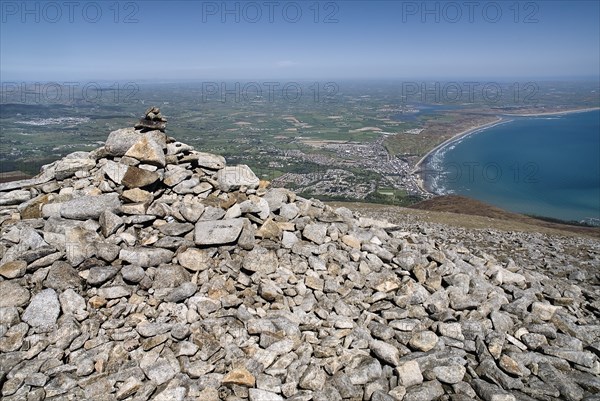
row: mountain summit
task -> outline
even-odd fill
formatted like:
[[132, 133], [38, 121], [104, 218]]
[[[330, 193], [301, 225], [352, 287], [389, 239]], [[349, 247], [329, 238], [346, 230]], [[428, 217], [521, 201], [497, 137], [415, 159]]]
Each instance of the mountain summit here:
[[91, 152], [76, 152], [42, 168], [42, 173], [31, 179], [0, 184], [0, 386], [3, 400], [252, 400], [374, 400], [593, 400], [600, 391], [600, 331], [598, 289], [594, 294], [565, 279], [511, 263], [500, 263], [493, 257], [458, 244], [436, 242], [423, 233], [401, 230], [397, 225], [360, 216], [345, 207], [333, 208], [316, 200], [305, 199], [284, 188], [272, 188], [245, 165], [228, 166], [222, 156], [199, 151], [166, 135], [166, 121], [157, 108], [150, 108], [136, 127], [111, 131], [104, 146]]

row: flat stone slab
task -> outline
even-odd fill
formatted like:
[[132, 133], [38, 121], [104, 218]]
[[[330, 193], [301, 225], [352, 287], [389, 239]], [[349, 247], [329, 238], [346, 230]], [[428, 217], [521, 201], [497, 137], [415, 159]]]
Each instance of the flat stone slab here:
[[232, 243], [237, 240], [242, 230], [245, 218], [235, 218], [235, 219], [200, 221], [195, 225], [195, 243], [198, 245], [215, 245]]
[[163, 263], [170, 263], [173, 257], [174, 253], [166, 249], [161, 249], [145, 247], [137, 247], [135, 248], [122, 249], [119, 254], [119, 258], [130, 263], [131, 264], [146, 267], [157, 266]]
[[94, 219], [98, 219], [102, 213], [107, 210], [116, 213], [119, 209], [121, 205], [118, 193], [110, 193], [96, 196], [85, 196], [68, 201], [63, 203], [60, 208], [60, 215], [64, 218], [81, 220]]

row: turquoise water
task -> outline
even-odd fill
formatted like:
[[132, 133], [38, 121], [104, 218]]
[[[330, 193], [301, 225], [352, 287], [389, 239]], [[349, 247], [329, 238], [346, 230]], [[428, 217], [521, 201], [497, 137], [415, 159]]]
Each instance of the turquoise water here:
[[462, 194], [516, 212], [551, 217], [566, 220], [580, 220], [600, 219], [600, 110], [558, 116], [536, 117], [504, 117], [508, 120], [493, 127], [479, 131], [450, 144], [432, 155], [428, 162], [429, 169], [438, 172], [425, 177], [428, 188], [433, 192]]

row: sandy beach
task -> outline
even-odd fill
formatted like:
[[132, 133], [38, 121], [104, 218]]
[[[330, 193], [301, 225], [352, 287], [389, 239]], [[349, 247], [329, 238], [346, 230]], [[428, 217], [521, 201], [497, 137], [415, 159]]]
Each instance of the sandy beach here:
[[458, 133], [454, 135], [450, 138], [443, 142], [438, 145], [425, 154], [416, 164], [413, 170], [413, 174], [417, 174], [416, 175], [417, 186], [425, 193], [434, 195], [425, 188], [424, 181], [423, 177], [419, 173], [422, 163], [430, 157], [434, 153], [446, 146], [462, 138], [471, 134], [476, 131], [487, 128], [490, 128], [503, 122], [507, 120], [499, 116], [496, 120], [491, 122], [472, 127], [468, 129]]
[[500, 115], [504, 116], [508, 116], [531, 117], [536, 117], [549, 116], [564, 115], [591, 111], [600, 110], [600, 107], [595, 107], [593, 108], [577, 109], [561, 111], [553, 112], [541, 113], [519, 114], [512, 114], [508, 113]]
[[498, 119], [492, 122], [472, 127], [468, 129], [458, 133], [435, 147], [425, 154], [416, 164], [412, 173], [416, 175], [417, 186], [425, 193], [434, 195], [425, 188], [425, 183], [423, 177], [419, 173], [421, 166], [432, 154], [454, 142], [477, 131], [489, 128], [508, 121], [505, 117], [533, 117], [554, 116], [578, 113], [600, 110], [600, 107], [595, 107], [593, 108], [577, 109], [554, 112], [540, 113], [518, 114], [512, 114], [508, 113], [504, 114], [498, 114]]

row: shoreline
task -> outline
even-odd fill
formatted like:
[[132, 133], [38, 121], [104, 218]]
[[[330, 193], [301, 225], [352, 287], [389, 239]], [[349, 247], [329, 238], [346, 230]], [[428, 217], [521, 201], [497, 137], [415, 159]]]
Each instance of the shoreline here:
[[534, 117], [553, 116], [564, 115], [587, 112], [600, 110], [600, 107], [592, 107], [594, 108], [576, 109], [552, 112], [540, 113], [512, 114], [508, 113], [496, 114], [497, 120], [467, 129], [458, 133], [436, 146], [425, 154], [415, 165], [411, 173], [416, 176], [416, 183], [418, 188], [424, 193], [428, 195], [436, 196], [436, 194], [428, 191], [425, 185], [425, 180], [420, 173], [420, 169], [427, 159], [431, 157], [434, 153], [455, 142], [480, 130], [491, 128], [499, 124], [511, 121], [504, 117]]
[[501, 117], [497, 116], [497, 120], [469, 128], [454, 135], [436, 146], [425, 154], [415, 165], [412, 172], [416, 177], [416, 183], [420, 190], [429, 195], [437, 195], [425, 189], [425, 181], [420, 172], [421, 165], [436, 152], [453, 143], [480, 130], [490, 128], [499, 124], [508, 121]]
[[592, 107], [594, 108], [576, 109], [561, 111], [550, 112], [540, 113], [532, 113], [518, 114], [504, 113], [498, 115], [504, 116], [527, 117], [537, 117], [548, 116], [565, 115], [586, 112], [595, 111], [600, 110], [600, 107]]

